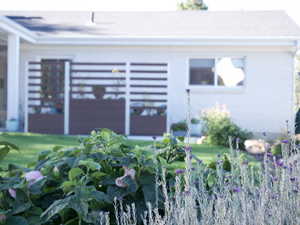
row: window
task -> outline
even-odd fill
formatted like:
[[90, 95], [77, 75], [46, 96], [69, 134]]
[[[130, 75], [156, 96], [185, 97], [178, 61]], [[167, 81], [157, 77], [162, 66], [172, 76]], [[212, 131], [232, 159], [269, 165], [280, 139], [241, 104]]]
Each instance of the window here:
[[215, 60], [213, 59], [191, 59], [190, 62], [190, 85], [214, 85], [214, 74]]
[[222, 57], [223, 58], [205, 59], [190, 59], [189, 64], [190, 62], [189, 75], [189, 84], [192, 86], [210, 86], [231, 87], [236, 87], [244, 85], [245, 75], [245, 69], [244, 71], [245, 65], [244, 58], [240, 58]]

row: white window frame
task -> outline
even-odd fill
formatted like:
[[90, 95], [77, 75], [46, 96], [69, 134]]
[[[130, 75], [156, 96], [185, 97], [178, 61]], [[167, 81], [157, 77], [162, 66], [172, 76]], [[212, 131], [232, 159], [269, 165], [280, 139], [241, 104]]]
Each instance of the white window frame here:
[[[187, 64], [187, 83], [186, 87], [192, 91], [207, 92], [215, 92], [213, 93], [220, 92], [239, 93], [244, 91], [246, 89], [247, 81], [247, 57], [243, 55], [218, 55], [216, 56], [195, 56], [189, 57], [188, 56], [186, 66]], [[239, 86], [229, 87], [223, 86], [219, 86], [217, 82], [218, 82], [218, 76], [216, 72], [216, 66], [217, 60], [226, 57], [236, 59], [243, 59], [244, 61], [244, 67], [243, 67], [245, 75], [245, 78], [243, 82], [243, 85]], [[214, 85], [206, 85], [194, 84], [190, 84], [190, 60], [192, 60], [193, 59], [213, 59], [215, 64], [214, 71]]]

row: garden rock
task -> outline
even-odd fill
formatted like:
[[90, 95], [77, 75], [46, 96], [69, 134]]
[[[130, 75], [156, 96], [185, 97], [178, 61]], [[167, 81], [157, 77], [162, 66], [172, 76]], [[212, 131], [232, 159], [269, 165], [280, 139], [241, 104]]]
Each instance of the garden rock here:
[[262, 154], [266, 152], [270, 149], [271, 145], [267, 142], [265, 140], [259, 139], [257, 140], [253, 139], [251, 140], [246, 140], [244, 143], [246, 151], [251, 154]]

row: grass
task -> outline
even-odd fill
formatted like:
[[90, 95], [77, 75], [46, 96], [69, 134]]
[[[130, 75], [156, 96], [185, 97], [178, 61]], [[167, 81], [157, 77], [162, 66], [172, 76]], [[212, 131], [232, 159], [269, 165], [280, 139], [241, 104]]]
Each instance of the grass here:
[[[18, 165], [25, 166], [30, 163], [35, 161], [39, 152], [51, 149], [57, 145], [68, 147], [73, 147], [77, 145], [79, 137], [77, 136], [48, 135], [37, 134], [29, 133], [2, 133], [0, 136], [0, 141], [7, 141], [17, 145], [20, 149], [20, 152], [15, 151], [11, 151], [7, 156], [4, 161], [0, 163], [1, 166], [7, 166], [10, 162]], [[206, 163], [216, 157], [217, 155], [229, 151], [226, 148], [217, 146], [199, 145], [196, 144], [192, 145], [193, 149], [193, 154], [197, 155], [201, 159]], [[130, 145], [146, 145], [152, 143], [149, 141], [128, 140]], [[184, 163], [176, 163], [171, 167], [182, 167]]]

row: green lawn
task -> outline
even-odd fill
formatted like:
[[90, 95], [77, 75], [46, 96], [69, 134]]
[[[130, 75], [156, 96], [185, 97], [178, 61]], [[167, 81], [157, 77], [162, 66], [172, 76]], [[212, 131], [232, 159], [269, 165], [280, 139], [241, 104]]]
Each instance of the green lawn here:
[[[19, 165], [26, 166], [27, 164], [36, 160], [38, 152], [51, 149], [57, 145], [68, 147], [76, 146], [78, 142], [79, 137], [73, 136], [46, 135], [28, 133], [0, 133], [0, 141], [8, 141], [16, 145], [20, 148], [20, 152], [13, 151], [9, 153], [5, 160], [0, 163], [0, 165], [5, 166], [10, 163], [13, 163]], [[192, 145], [193, 149], [193, 153], [205, 162], [208, 162], [212, 159], [218, 154], [223, 153], [228, 151], [228, 149], [221, 147], [216, 146], [200, 145]], [[132, 145], [146, 145], [152, 142], [147, 141], [143, 141], [131, 140], [128, 142]], [[181, 167], [183, 163], [179, 163], [172, 166], [173, 167]]]

